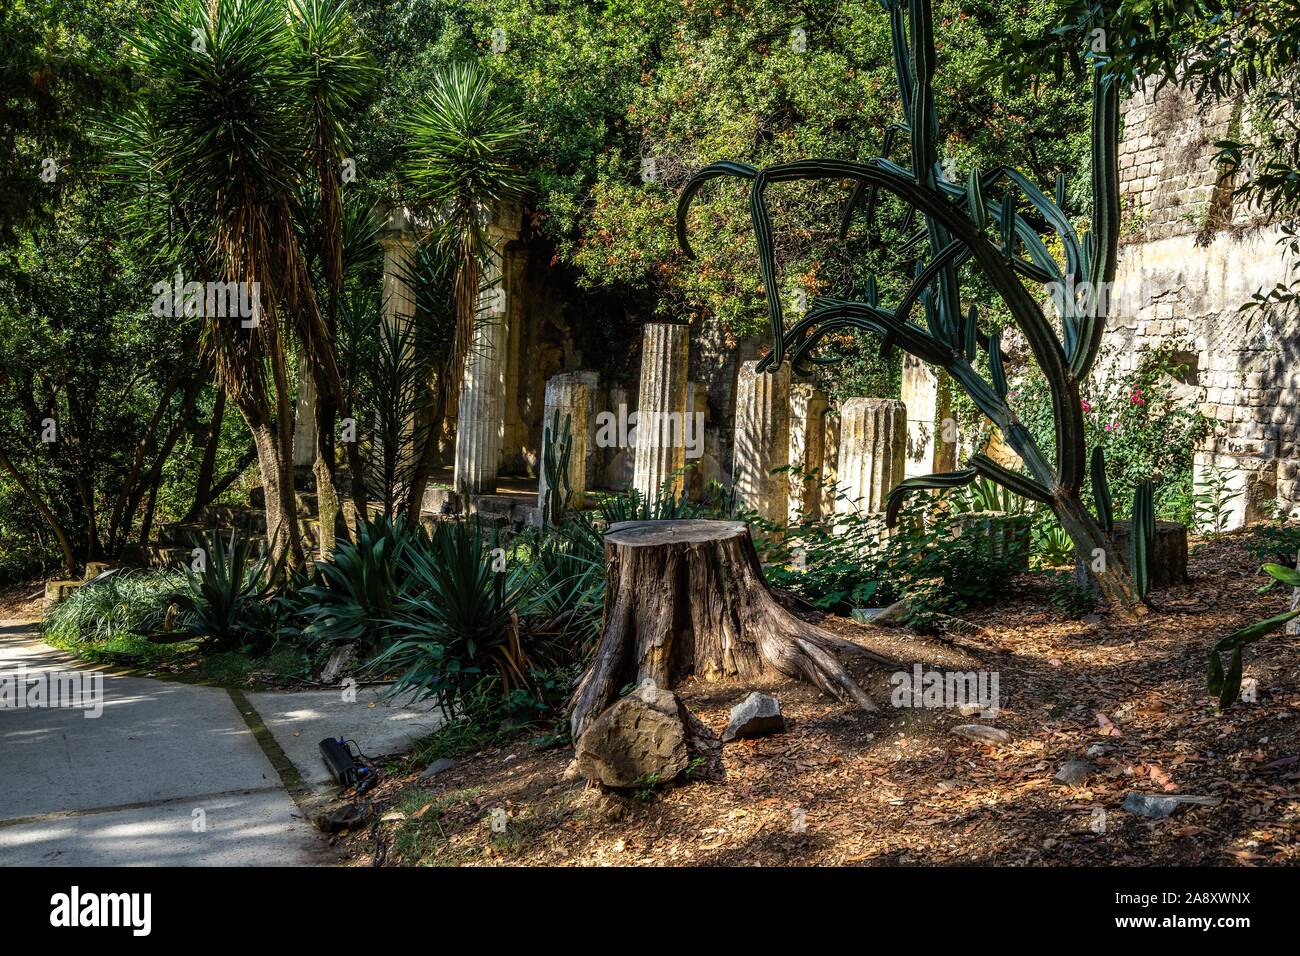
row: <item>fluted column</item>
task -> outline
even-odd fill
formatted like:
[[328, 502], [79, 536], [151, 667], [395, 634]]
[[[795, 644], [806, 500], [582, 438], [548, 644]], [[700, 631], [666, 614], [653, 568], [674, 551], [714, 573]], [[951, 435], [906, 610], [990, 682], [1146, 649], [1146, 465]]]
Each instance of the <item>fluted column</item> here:
[[687, 379], [689, 344], [689, 327], [683, 324], [647, 323], [643, 328], [642, 355], [637, 414], [633, 486], [650, 500], [655, 499], [664, 483], [671, 479], [672, 494], [680, 496], [684, 483], [682, 471], [685, 462], [684, 431], [687, 406]]
[[733, 471], [737, 502], [775, 524], [785, 525], [788, 511], [788, 474], [784, 471], [773, 475], [774, 470], [788, 465], [790, 461], [790, 367], [786, 362], [773, 372], [756, 372], [757, 361], [742, 363], [738, 374], [736, 394], [736, 426]]
[[823, 417], [823, 432], [824, 436], [822, 486], [820, 497], [820, 514], [825, 517], [835, 513], [837, 500], [840, 421], [839, 411], [828, 407]]
[[789, 464], [803, 472], [802, 476], [792, 474], [789, 493], [789, 514], [792, 521], [798, 520], [801, 511], [806, 519], [820, 516], [821, 506], [820, 486], [825, 477], [823, 469], [825, 428], [824, 421], [828, 400], [824, 392], [807, 382], [791, 385], [790, 399]]
[[837, 500], [836, 511], [847, 512], [857, 509], [866, 512], [883, 511], [889, 491], [904, 477], [904, 454], [908, 423], [906, 407], [902, 401], [874, 398], [850, 398], [841, 405], [840, 416], [839, 455], [837, 479], [847, 499]]
[[913, 477], [954, 470], [956, 462], [955, 419], [952, 415], [946, 374], [910, 355], [904, 355], [901, 397], [906, 408], [907, 438], [905, 457], [905, 477]]
[[[567, 471], [571, 494], [569, 504], [575, 508], [583, 507], [585, 498], [592, 395], [596, 386], [597, 377], [594, 372], [580, 371], [557, 374], [547, 381], [545, 388], [545, 402], [543, 420], [542, 458], [538, 468], [539, 480], [539, 507], [545, 509], [549, 486], [545, 463], [546, 450], [553, 440], [557, 443], [556, 454], [559, 454], [558, 442], [563, 438], [566, 418], [570, 421], [571, 445]], [[558, 429], [552, 437], [552, 429], [555, 424], [558, 411]]]
[[501, 456], [505, 419], [507, 349], [509, 344], [508, 299], [511, 292], [505, 280], [505, 244], [518, 235], [516, 211], [504, 210], [488, 225], [489, 252], [481, 277], [477, 319], [461, 385], [458, 407], [454, 473], [455, 489], [472, 494], [494, 494]]

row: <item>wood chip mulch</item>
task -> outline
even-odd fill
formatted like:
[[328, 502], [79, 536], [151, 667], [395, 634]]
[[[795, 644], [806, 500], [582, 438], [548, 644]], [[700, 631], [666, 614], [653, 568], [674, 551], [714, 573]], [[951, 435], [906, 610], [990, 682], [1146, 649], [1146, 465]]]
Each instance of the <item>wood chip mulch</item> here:
[[[1287, 608], [1285, 589], [1256, 593], [1264, 581], [1236, 533], [1193, 547], [1190, 584], [1156, 593], [1155, 612], [1136, 626], [1108, 614], [1084, 622], [1064, 619], [1051, 609], [1049, 579], [1034, 573], [1008, 582], [1003, 602], [962, 615], [977, 628], [947, 639], [925, 638], [834, 617], [822, 625], [907, 664], [995, 671], [999, 678], [1002, 708], [991, 720], [948, 709], [893, 708], [888, 669], [859, 660], [845, 661], [882, 709], [876, 714], [845, 709], [808, 686], [777, 676], [766, 682], [687, 684], [677, 689], [689, 708], [718, 734], [727, 726], [729, 708], [755, 689], [776, 694], [792, 727], [778, 735], [724, 746], [725, 782], [694, 782], [640, 794], [615, 794], [563, 777], [572, 749], [535, 750], [527, 734], [505, 747], [476, 754], [427, 782], [418, 781], [419, 765], [390, 777], [372, 798], [384, 822], [343, 839], [355, 865], [894, 865], [1283, 865], [1300, 863], [1300, 639], [1275, 635], [1247, 648], [1245, 677], [1255, 679], [1256, 699], [1220, 714], [1205, 687], [1206, 654], [1214, 641], [1241, 626]], [[1120, 809], [1129, 792], [1217, 798], [1217, 806], [1183, 805], [1166, 819], [1151, 820]], [[955, 736], [950, 728], [973, 723], [996, 726], [1012, 736], [1000, 746]], [[1069, 760], [1088, 760], [1096, 771], [1077, 787], [1056, 783], [1053, 776]]]

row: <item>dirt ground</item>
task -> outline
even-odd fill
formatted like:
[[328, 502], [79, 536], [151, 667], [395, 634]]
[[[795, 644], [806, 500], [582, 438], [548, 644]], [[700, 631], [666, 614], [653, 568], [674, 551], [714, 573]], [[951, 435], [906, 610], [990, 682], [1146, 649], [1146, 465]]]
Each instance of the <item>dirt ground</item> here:
[[[1261, 596], [1257, 562], [1244, 552], [1242, 534], [1196, 545], [1189, 564], [1193, 583], [1154, 594], [1155, 613], [1136, 627], [1108, 615], [1081, 621], [1066, 620], [1051, 608], [1049, 583], [1039, 574], [1008, 581], [1006, 601], [965, 615], [979, 630], [944, 640], [827, 617], [822, 624], [872, 649], [938, 668], [997, 672], [1003, 706], [991, 720], [949, 708], [893, 708], [888, 669], [856, 661], [849, 666], [882, 708], [877, 714], [847, 710], [806, 685], [778, 677], [764, 683], [688, 683], [677, 689], [687, 706], [718, 734], [727, 725], [729, 708], [757, 688], [777, 695], [792, 726], [781, 734], [724, 746], [725, 782], [694, 782], [637, 794], [614, 794], [562, 777], [573, 749], [537, 750], [534, 730], [505, 746], [472, 755], [425, 783], [417, 765], [392, 774], [371, 797], [382, 822], [340, 839], [356, 865], [872, 865], [1300, 864], [1300, 695], [1297, 638], [1270, 637], [1247, 649], [1245, 676], [1256, 680], [1257, 699], [1220, 714], [1205, 687], [1206, 654], [1214, 641], [1245, 624], [1286, 609], [1289, 596], [1281, 587]], [[1214, 797], [1217, 806], [1182, 805], [1167, 819], [1150, 820], [1120, 809], [1125, 796], [1134, 793]], [[1012, 739], [1001, 746], [953, 735], [953, 726], [976, 723], [1002, 728]], [[1087, 758], [1096, 772], [1077, 787], [1053, 781], [1061, 765]]]

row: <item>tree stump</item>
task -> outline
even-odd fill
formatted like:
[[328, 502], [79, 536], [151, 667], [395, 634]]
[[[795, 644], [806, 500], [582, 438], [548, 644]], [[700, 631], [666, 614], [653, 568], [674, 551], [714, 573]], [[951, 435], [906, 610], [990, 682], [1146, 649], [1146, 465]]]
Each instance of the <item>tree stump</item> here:
[[[1159, 590], [1188, 582], [1188, 534], [1186, 526], [1175, 522], [1159, 520], [1156, 524], [1155, 541], [1148, 560], [1151, 590]], [[1115, 549], [1127, 566], [1130, 560], [1132, 544], [1132, 523], [1128, 520], [1115, 520], [1112, 538]], [[1076, 556], [1075, 575], [1076, 583], [1088, 585], [1090, 580], [1087, 570]]]
[[614, 701], [620, 689], [650, 678], [659, 687], [672, 688], [689, 673], [703, 680], [752, 676], [772, 671], [808, 681], [839, 700], [869, 711], [877, 708], [835, 657], [835, 651], [857, 653], [893, 667], [897, 664], [797, 618], [783, 608], [765, 582], [748, 527], [742, 522], [692, 519], [624, 522], [613, 524], [605, 535], [606, 589], [603, 629], [594, 657], [571, 699], [571, 728], [574, 740]]

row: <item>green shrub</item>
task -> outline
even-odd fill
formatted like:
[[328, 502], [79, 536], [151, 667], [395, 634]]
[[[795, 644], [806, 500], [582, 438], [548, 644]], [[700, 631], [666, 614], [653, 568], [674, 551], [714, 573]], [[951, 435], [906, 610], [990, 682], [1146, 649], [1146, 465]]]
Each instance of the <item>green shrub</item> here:
[[[1193, 448], [1208, 434], [1209, 422], [1196, 407], [1182, 403], [1175, 393], [1177, 381], [1185, 372], [1172, 345], [1145, 355], [1139, 368], [1128, 375], [1100, 383], [1095, 380], [1081, 389], [1086, 433], [1085, 448], [1103, 447], [1110, 492], [1117, 509], [1116, 518], [1125, 518], [1137, 485], [1148, 477], [1154, 482], [1157, 517], [1192, 525], [1196, 519], [1193, 491]], [[1030, 429], [1037, 443], [1049, 457], [1055, 452], [1051, 404], [1045, 380], [1039, 375], [1026, 375], [1009, 397], [1018, 418]], [[1085, 488], [1089, 502], [1092, 490]]]
[[1297, 556], [1300, 551], [1300, 524], [1279, 524], [1259, 525], [1253, 529], [1250, 537], [1246, 542], [1246, 548], [1251, 557], [1261, 562], [1269, 562], [1288, 567], [1295, 567]]
[[853, 511], [837, 514], [828, 521], [814, 520], [800, 514], [782, 536], [776, 527], [752, 515], [746, 517], [757, 530], [756, 543], [768, 582], [798, 595], [819, 608], [843, 614], [868, 604], [883, 606], [905, 599], [910, 607], [910, 624], [926, 630], [939, 614], [950, 614], [993, 598], [1004, 581], [1024, 567], [1024, 551], [1008, 544], [1015, 537], [963, 526], [964, 517], [939, 500], [920, 495], [907, 504], [896, 527], [887, 533], [882, 516]]

